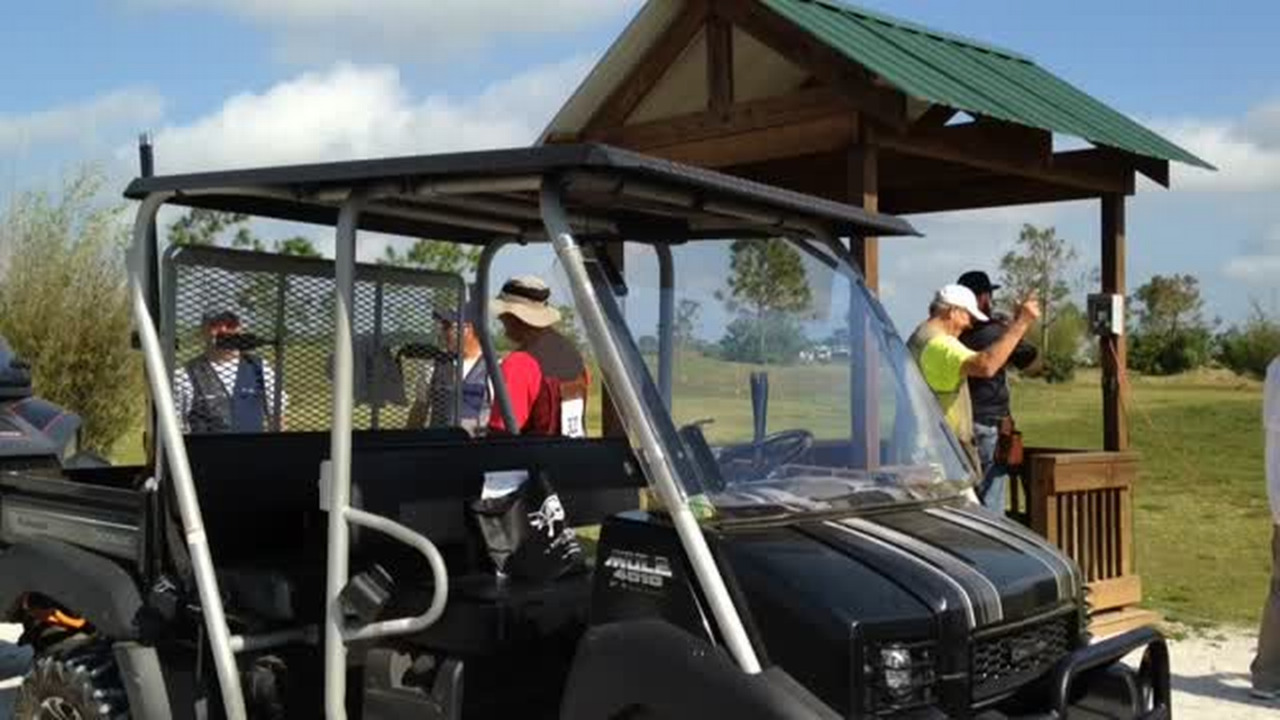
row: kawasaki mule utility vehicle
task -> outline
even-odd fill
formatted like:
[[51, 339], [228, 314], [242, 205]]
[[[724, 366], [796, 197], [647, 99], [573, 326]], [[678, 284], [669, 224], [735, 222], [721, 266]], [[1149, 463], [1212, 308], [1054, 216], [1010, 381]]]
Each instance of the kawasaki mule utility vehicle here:
[[[974, 504], [974, 472], [882, 308], [851, 263], [846, 238], [913, 234], [906, 221], [603, 146], [554, 146], [138, 179], [125, 194], [140, 203], [131, 258], [134, 317], [152, 399], [148, 466], [68, 469], [54, 456], [14, 455], [0, 479], [0, 602], [37, 653], [18, 700], [18, 718], [172, 717], [571, 718], [1169, 717], [1168, 659], [1161, 636], [1146, 629], [1090, 644], [1080, 572], [1041, 537]], [[425, 372], [458, 372], [458, 353], [431, 317], [462, 310], [466, 285], [459, 275], [356, 262], [358, 244], [387, 242], [386, 234], [478, 247], [475, 321], [489, 368], [501, 359], [488, 329], [491, 274], [525, 274], [536, 256], [560, 275], [553, 300], [572, 304], [591, 365], [590, 401], [607, 395], [604, 437], [535, 437], [448, 427], [405, 428], [405, 408], [425, 385], [456, 406], [461, 383], [424, 383]], [[266, 433], [189, 432], [174, 378], [200, 349], [200, 317], [235, 311], [268, 375]], [[193, 246], [159, 253], [150, 229], [164, 204], [336, 227], [335, 262]], [[477, 501], [524, 478], [555, 494], [531, 506], [528, 525], [558, 538], [565, 528], [599, 528], [590, 561], [540, 579], [498, 570], [522, 551], [478, 530]], [[516, 427], [505, 381], [493, 372], [495, 403], [509, 427]], [[817, 360], [805, 350], [820, 342], [848, 349]], [[1118, 661], [1133, 652], [1144, 658], [1136, 670]]]

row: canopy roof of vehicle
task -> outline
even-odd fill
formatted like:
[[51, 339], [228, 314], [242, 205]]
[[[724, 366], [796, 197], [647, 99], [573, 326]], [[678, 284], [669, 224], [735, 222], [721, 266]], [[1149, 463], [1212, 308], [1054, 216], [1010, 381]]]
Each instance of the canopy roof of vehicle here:
[[666, 241], [751, 234], [767, 235], [811, 231], [815, 222], [835, 236], [893, 236], [918, 234], [907, 221], [847, 205], [603, 145], [581, 144], [376, 159], [152, 177], [135, 179], [124, 192], [127, 198], [139, 200], [155, 192], [173, 193], [168, 203], [286, 220], [335, 225], [340, 207], [353, 190], [362, 189], [371, 197], [359, 220], [361, 230], [481, 244], [497, 237], [536, 238], [545, 235], [539, 213], [539, 194], [545, 180], [559, 181], [572, 226], [582, 237]]

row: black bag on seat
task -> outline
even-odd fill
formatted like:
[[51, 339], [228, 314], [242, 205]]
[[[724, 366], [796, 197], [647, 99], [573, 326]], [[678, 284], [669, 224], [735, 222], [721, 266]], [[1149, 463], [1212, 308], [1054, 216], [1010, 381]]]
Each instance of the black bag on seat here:
[[585, 570], [583, 551], [572, 529], [568, 527], [564, 506], [543, 472], [529, 478], [497, 495], [473, 501], [470, 508], [490, 557], [499, 573], [519, 580], [548, 581]]

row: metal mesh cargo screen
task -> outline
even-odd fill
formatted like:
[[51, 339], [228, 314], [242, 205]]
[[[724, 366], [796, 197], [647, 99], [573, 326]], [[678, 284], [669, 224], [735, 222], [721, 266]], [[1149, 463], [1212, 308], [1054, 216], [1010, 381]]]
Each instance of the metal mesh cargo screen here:
[[[163, 341], [181, 415], [184, 403], [178, 389], [193, 373], [194, 361], [205, 355], [209, 340], [202, 326], [205, 319], [220, 313], [234, 313], [241, 326], [237, 347], [260, 360], [251, 370], [261, 367], [266, 430], [323, 431], [332, 425], [334, 263], [329, 260], [293, 257], [203, 246], [171, 247], [164, 260]], [[355, 429], [406, 428], [413, 406], [429, 426], [454, 424], [461, 396], [458, 338], [449, 348], [435, 313], [459, 314], [464, 300], [464, 283], [459, 275], [389, 266], [357, 265], [353, 324]], [[235, 376], [222, 371], [223, 363], [212, 366], [229, 394], [236, 390]], [[195, 410], [182, 421], [187, 432], [202, 432]]]

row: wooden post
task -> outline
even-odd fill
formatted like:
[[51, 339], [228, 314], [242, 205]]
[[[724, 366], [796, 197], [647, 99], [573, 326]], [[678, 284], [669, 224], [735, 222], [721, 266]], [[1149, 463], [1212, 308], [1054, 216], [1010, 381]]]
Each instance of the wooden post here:
[[[848, 167], [848, 202], [870, 212], [878, 212], [878, 153], [873, 128], [861, 121], [859, 142], [850, 149]], [[879, 286], [879, 249], [878, 238], [872, 237], [852, 238], [851, 253], [859, 263], [869, 289], [878, 294]]]
[[[879, 466], [880, 454], [877, 353], [875, 340], [869, 328], [870, 313], [850, 313], [850, 396], [852, 455], [851, 466], [871, 469]], [[864, 125], [859, 142], [849, 150], [847, 170], [849, 203], [871, 212], [878, 212], [878, 152], [871, 129]], [[861, 267], [868, 289], [878, 293], [878, 239], [873, 237], [850, 237], [850, 251]], [[851, 312], [860, 302], [851, 296]]]
[[[1104, 425], [1104, 450], [1121, 451], [1129, 448], [1129, 438], [1127, 419], [1121, 393], [1121, 379], [1127, 367], [1127, 344], [1124, 336], [1105, 336], [1100, 339]], [[1125, 196], [1121, 194], [1106, 194], [1101, 198], [1101, 223], [1102, 289], [1104, 293], [1126, 295], [1126, 283]]]

